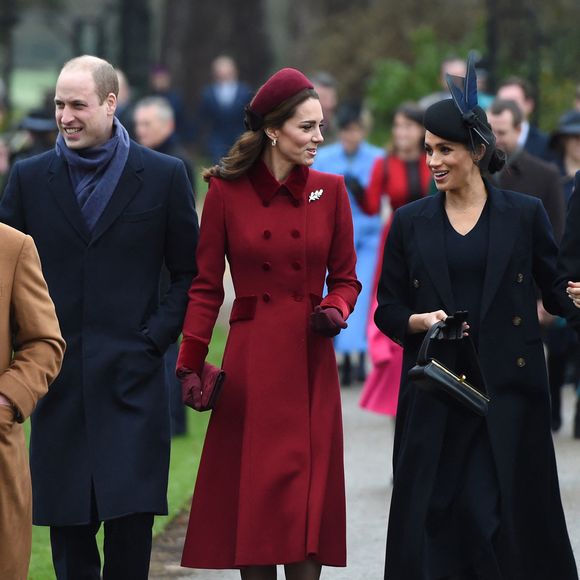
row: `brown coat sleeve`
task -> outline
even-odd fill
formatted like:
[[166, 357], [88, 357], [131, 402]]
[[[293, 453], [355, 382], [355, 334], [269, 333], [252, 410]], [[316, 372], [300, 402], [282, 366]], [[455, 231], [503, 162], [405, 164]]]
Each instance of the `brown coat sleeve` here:
[[5, 292], [9, 292], [5, 299], [9, 298], [9, 321], [10, 337], [1, 337], [2, 346], [13, 350], [13, 355], [9, 365], [0, 373], [0, 393], [9, 399], [18, 409], [22, 420], [28, 417], [34, 409], [37, 402], [47, 391], [49, 385], [57, 375], [60, 369], [66, 344], [61, 335], [55, 309], [42, 273], [39, 257], [32, 238], [28, 236], [22, 236], [20, 250], [16, 257], [13, 278], [4, 282]]

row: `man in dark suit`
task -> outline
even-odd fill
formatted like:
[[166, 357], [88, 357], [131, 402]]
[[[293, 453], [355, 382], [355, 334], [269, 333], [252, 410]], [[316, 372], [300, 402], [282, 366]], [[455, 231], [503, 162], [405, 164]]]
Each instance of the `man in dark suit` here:
[[553, 161], [553, 154], [550, 152], [548, 135], [529, 122], [529, 119], [535, 107], [535, 103], [531, 86], [526, 80], [516, 76], [512, 76], [503, 81], [498, 90], [496, 96], [498, 99], [514, 101], [520, 108], [523, 114], [519, 144], [523, 148], [530, 153], [547, 161]]
[[194, 188], [192, 162], [180, 142], [176, 130], [175, 117], [173, 109], [169, 101], [163, 97], [154, 96], [144, 98], [137, 102], [133, 115], [133, 122], [135, 129], [136, 140], [142, 145], [164, 154], [173, 156], [183, 161], [189, 180]]
[[496, 99], [491, 105], [487, 116], [496, 138], [497, 146], [507, 154], [507, 162], [503, 170], [494, 176], [496, 182], [501, 188], [529, 194], [541, 199], [546, 210], [557, 240], [562, 236], [566, 210], [564, 194], [561, 185], [560, 175], [556, 167], [531, 154], [522, 147], [519, 142], [522, 130], [523, 114], [518, 105], [512, 100]]
[[[96, 57], [82, 56], [66, 63], [58, 77], [55, 94], [56, 116], [59, 133], [55, 149], [14, 165], [0, 208], [0, 219], [32, 236], [38, 246], [43, 268], [68, 347], [60, 376], [32, 416], [31, 461], [33, 488], [33, 516], [35, 524], [50, 526], [53, 561], [57, 579], [100, 578], [101, 566], [95, 535], [103, 521], [105, 530], [104, 577], [112, 579], [147, 579], [154, 514], [167, 514], [166, 496], [169, 460], [169, 420], [163, 360], [164, 351], [178, 338], [187, 301], [187, 290], [196, 271], [194, 259], [198, 230], [192, 191], [182, 162], [146, 149], [131, 141], [115, 115], [119, 82], [112, 65]], [[162, 297], [158, 293], [163, 262], [171, 274], [171, 285]]]
[[250, 101], [252, 97], [252, 92], [246, 84], [239, 82], [236, 64], [230, 56], [220, 56], [213, 61], [212, 66], [213, 83], [204, 88], [202, 92], [197, 119], [197, 139], [203, 149], [210, 157], [213, 163], [217, 163], [228, 151], [237, 138], [244, 130], [243, 120], [244, 116], [244, 108]]

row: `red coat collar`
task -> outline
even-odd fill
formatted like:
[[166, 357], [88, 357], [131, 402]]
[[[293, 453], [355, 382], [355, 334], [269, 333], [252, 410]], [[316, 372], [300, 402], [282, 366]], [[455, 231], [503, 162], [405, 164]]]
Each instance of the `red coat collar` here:
[[307, 167], [302, 165], [295, 166], [286, 180], [282, 183], [278, 182], [271, 173], [263, 161], [260, 159], [248, 170], [248, 177], [253, 187], [263, 201], [268, 203], [279, 193], [283, 194], [288, 193], [295, 200], [299, 202], [303, 199], [303, 195], [309, 171]]

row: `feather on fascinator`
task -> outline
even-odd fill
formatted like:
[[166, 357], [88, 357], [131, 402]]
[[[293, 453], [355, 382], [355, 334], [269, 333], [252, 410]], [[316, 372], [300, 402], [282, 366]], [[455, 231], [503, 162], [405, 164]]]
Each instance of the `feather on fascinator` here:
[[476, 52], [470, 51], [467, 61], [466, 68], [466, 75], [464, 79], [453, 75], [446, 74], [446, 81], [454, 103], [461, 115], [464, 124], [468, 130], [473, 150], [475, 150], [475, 141], [473, 133], [479, 136], [480, 142], [488, 146], [495, 142], [495, 138], [482, 109], [478, 106], [477, 81], [475, 66]]

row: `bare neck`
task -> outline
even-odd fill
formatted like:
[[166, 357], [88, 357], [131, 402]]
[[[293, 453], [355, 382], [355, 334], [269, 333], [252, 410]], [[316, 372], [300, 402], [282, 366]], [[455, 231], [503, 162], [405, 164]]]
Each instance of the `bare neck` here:
[[479, 175], [460, 188], [446, 191], [445, 202], [445, 206], [447, 210], [458, 211], [468, 211], [476, 209], [480, 209], [484, 206], [487, 199], [487, 192], [482, 177]]
[[285, 181], [294, 167], [293, 164], [283, 159], [273, 151], [274, 147], [267, 147], [262, 156], [263, 161], [277, 181], [281, 183]]
[[568, 176], [574, 176], [578, 170], [580, 172], [580, 159], [577, 159], [571, 156], [564, 156], [564, 167]]

